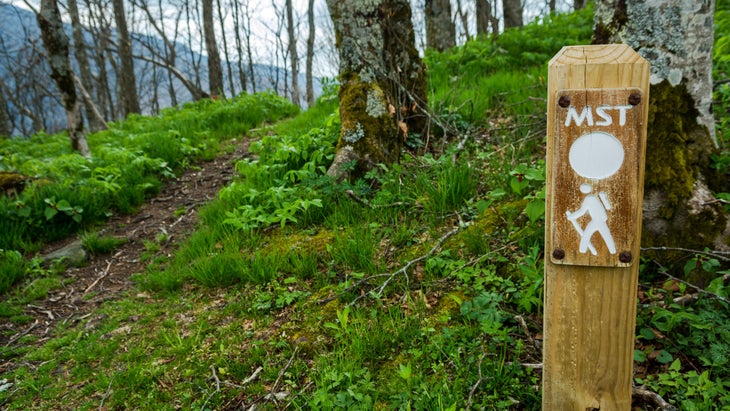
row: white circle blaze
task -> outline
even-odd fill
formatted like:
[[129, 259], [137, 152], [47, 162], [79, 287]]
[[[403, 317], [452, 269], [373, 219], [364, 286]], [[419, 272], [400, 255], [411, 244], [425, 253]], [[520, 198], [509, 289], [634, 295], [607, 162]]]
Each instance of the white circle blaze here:
[[605, 179], [616, 173], [620, 168], [624, 159], [624, 150], [620, 141], [613, 135], [605, 132], [597, 131], [584, 134], [574, 141], [569, 152], [569, 162], [573, 170], [582, 177], [593, 179]]

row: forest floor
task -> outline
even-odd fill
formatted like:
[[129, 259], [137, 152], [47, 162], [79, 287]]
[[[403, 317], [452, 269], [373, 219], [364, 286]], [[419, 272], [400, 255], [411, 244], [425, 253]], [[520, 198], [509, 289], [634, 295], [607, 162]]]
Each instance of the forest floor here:
[[[67, 268], [62, 275], [62, 287], [48, 292], [45, 298], [25, 305], [23, 315], [29, 320], [19, 324], [6, 317], [0, 317], [0, 330], [9, 331], [0, 333], [0, 344], [11, 348], [26, 335], [35, 336], [33, 344], [40, 346], [53, 336], [53, 330], [60, 325], [74, 324], [93, 315], [96, 309], [104, 302], [121, 298], [136, 292], [131, 276], [144, 271], [149, 259], [150, 244], [156, 244], [153, 257], [161, 256], [170, 257], [181, 241], [195, 229], [198, 219], [197, 209], [217, 196], [218, 191], [231, 181], [234, 174], [234, 164], [247, 153], [248, 140], [235, 142], [233, 150], [223, 151], [212, 161], [198, 163], [173, 180], [168, 181], [157, 196], [148, 199], [134, 214], [112, 216], [99, 230], [100, 236], [126, 239], [125, 243], [115, 249], [111, 255], [89, 255], [87, 261], [80, 266]], [[45, 255], [80, 240], [77, 236], [47, 246], [40, 254]], [[15, 363], [0, 364], [0, 373], [15, 368]]]

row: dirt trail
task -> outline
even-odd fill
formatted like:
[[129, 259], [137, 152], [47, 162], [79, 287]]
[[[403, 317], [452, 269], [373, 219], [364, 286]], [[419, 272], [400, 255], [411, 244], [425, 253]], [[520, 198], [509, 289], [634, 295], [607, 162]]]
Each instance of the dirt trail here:
[[[194, 229], [198, 219], [197, 208], [215, 198], [219, 190], [230, 181], [234, 174], [234, 163], [245, 155], [247, 143], [237, 142], [233, 152], [220, 154], [215, 160], [199, 164], [176, 179], [168, 182], [157, 196], [148, 200], [134, 215], [116, 215], [109, 219], [100, 231], [101, 235], [127, 238], [127, 242], [108, 255], [96, 256], [90, 255], [87, 263], [80, 267], [68, 268], [64, 274], [65, 287], [49, 292], [46, 298], [26, 305], [24, 314], [31, 317], [31, 321], [21, 325], [13, 323], [6, 318], [0, 318], [0, 345], [12, 347], [24, 335], [33, 335], [37, 337], [34, 343], [39, 345], [51, 338], [57, 325], [61, 323], [73, 323], [93, 315], [93, 311], [103, 302], [123, 297], [130, 291], [134, 292], [134, 285], [130, 279], [133, 274], [143, 272], [148, 262], [142, 260], [142, 253], [146, 251], [144, 241], [155, 242], [161, 233], [167, 237], [160, 245], [156, 255], [170, 256], [178, 247], [180, 242]], [[44, 254], [67, 245], [78, 238], [71, 238], [47, 247]], [[0, 364], [0, 373], [11, 367], [11, 363]]]

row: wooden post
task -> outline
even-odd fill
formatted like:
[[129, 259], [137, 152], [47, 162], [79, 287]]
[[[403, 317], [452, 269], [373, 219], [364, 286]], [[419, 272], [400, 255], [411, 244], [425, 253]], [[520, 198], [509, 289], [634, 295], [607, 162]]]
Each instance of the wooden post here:
[[649, 63], [626, 45], [565, 46], [550, 62], [548, 83], [545, 298], [543, 364], [543, 411], [630, 410], [638, 275], [649, 81]]

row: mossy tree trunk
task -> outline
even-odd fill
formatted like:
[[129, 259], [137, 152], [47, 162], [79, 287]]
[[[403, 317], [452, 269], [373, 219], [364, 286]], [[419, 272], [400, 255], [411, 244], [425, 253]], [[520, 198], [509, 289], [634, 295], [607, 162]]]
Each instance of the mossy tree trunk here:
[[326, 0], [335, 29], [336, 43], [339, 54], [340, 107], [341, 133], [333, 163], [327, 173], [337, 179], [359, 177], [377, 164], [398, 162], [403, 143], [410, 132], [421, 133], [427, 121], [421, 109], [426, 107], [425, 69], [416, 49], [409, 0], [370, 0], [354, 1]]
[[73, 149], [87, 158], [90, 154], [83, 128], [83, 120], [80, 105], [77, 96], [69, 58], [69, 41], [63, 29], [60, 13], [56, 0], [42, 0], [40, 10], [36, 16], [41, 33], [41, 37], [46, 51], [51, 71], [51, 75], [61, 94], [61, 98], [66, 114], [68, 135]]
[[[724, 250], [729, 249], [730, 225], [720, 203], [714, 200], [713, 192], [727, 191], [729, 177], [727, 170], [719, 171], [711, 167], [711, 155], [717, 148], [711, 109], [714, 0], [705, 1], [687, 0], [668, 0], [649, 2], [635, 2], [624, 0], [598, 0], [595, 7], [594, 44], [624, 43], [635, 49], [651, 63], [651, 74], [642, 247], [680, 247], [701, 250], [705, 248]], [[675, 263], [679, 255], [664, 253], [651, 256], [667, 264]]]

